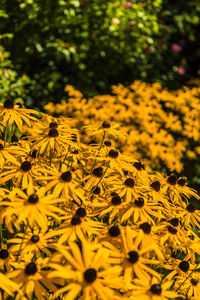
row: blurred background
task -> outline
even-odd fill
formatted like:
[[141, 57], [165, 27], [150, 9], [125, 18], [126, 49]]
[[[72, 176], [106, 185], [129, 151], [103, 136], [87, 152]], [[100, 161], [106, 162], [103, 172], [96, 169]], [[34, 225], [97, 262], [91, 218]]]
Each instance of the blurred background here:
[[110, 85], [119, 83], [127, 85], [137, 79], [152, 83], [156, 81], [171, 89], [179, 88], [190, 80], [199, 77], [200, 45], [200, 24], [199, 20], [200, 12], [200, 0], [181, 1], [161, 0], [122, 1], [118, 0], [61, 0], [57, 1], [47, 0], [0, 0], [0, 95], [3, 100], [8, 94], [12, 97], [25, 97], [27, 106], [41, 107], [49, 101], [58, 102], [64, 95], [64, 88], [66, 84], [70, 84], [81, 91], [87, 98], [99, 94], [110, 93]]

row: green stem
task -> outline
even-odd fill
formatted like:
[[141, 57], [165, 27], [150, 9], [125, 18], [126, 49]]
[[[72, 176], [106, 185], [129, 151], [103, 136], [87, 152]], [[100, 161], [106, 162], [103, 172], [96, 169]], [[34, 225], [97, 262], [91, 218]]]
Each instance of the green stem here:
[[[99, 148], [97, 154], [94, 156], [97, 157], [98, 156], [104, 141], [106, 134], [106, 130], [104, 130], [104, 132]], [[90, 175], [91, 174], [93, 170], [96, 163], [96, 157], [93, 163], [92, 167], [90, 171]]]
[[49, 156], [50, 161], [50, 165], [51, 167], [52, 160], [55, 150], [50, 150], [50, 158]]
[[[109, 161], [108, 164], [103, 175], [102, 176], [99, 180], [95, 187], [92, 188], [93, 191], [100, 183], [104, 177], [109, 167]], [[92, 192], [91, 190], [90, 194]]]
[[15, 128], [14, 124], [13, 124], [10, 131], [9, 140], [8, 138], [9, 146], [10, 146], [12, 136], [13, 136], [15, 129]]
[[16, 261], [17, 262], [21, 252], [24, 239], [28, 225], [28, 221], [24, 229], [24, 233], [22, 239], [19, 250], [17, 254]]
[[5, 129], [4, 142], [4, 148], [6, 145], [7, 138], [8, 132], [8, 124]]
[[70, 150], [70, 144], [68, 148], [68, 149], [63, 161], [60, 165], [60, 171], [61, 169], [62, 163], [63, 165], [65, 161]]
[[199, 262], [196, 266], [190, 273], [186, 278], [176, 290], [176, 293], [181, 287], [188, 279], [194, 272], [197, 268], [200, 263]]

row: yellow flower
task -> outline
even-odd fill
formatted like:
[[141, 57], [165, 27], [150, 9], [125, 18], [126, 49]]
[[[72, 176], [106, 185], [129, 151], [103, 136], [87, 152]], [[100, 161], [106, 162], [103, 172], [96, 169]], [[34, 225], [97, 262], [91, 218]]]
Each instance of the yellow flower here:
[[22, 129], [23, 123], [27, 124], [30, 128], [34, 122], [38, 120], [34, 117], [29, 114], [39, 114], [36, 110], [26, 109], [22, 108], [21, 105], [17, 104], [15, 104], [10, 100], [9, 99], [5, 101], [4, 104], [0, 103], [0, 117], [3, 122], [4, 126], [6, 126], [11, 127], [14, 123], [18, 127], [21, 132], [22, 132]]
[[[109, 265], [108, 259], [109, 255], [108, 251], [102, 247], [98, 248], [96, 246], [88, 244], [85, 240], [81, 240], [81, 251], [77, 244], [73, 243], [69, 243], [69, 249], [60, 249], [60, 251], [63, 255], [67, 261], [67, 265], [51, 264], [50, 266], [56, 270], [49, 274], [50, 279], [51, 278], [59, 277], [67, 280], [68, 284], [64, 287], [59, 290], [54, 294], [54, 298], [58, 297], [58, 295], [65, 293], [63, 299], [66, 300], [76, 299], [80, 292], [82, 293], [84, 299], [92, 300], [98, 298], [105, 300], [115, 299], [115, 294], [117, 294], [117, 290], [122, 289], [122, 279], [120, 276], [121, 270], [121, 266], [113, 266]], [[69, 270], [68, 263], [71, 267], [71, 270]]]
[[8, 243], [12, 244], [12, 245], [10, 249], [12, 253], [16, 255], [20, 252], [20, 257], [26, 256], [27, 258], [29, 255], [31, 260], [35, 254], [38, 257], [43, 256], [44, 252], [47, 256], [51, 257], [51, 251], [48, 249], [52, 249], [55, 248], [55, 239], [54, 239], [48, 236], [51, 235], [51, 231], [46, 232], [42, 232], [37, 228], [32, 231], [28, 228], [25, 233], [19, 233], [15, 235], [15, 237], [8, 240]]
[[171, 299], [180, 296], [178, 293], [169, 290], [173, 283], [172, 281], [168, 281], [160, 282], [161, 281], [157, 279], [159, 278], [154, 278], [151, 280], [146, 280], [142, 281], [137, 279], [134, 280], [135, 286], [134, 284], [133, 289], [132, 296], [128, 299], [135, 300], [139, 299], [144, 300], [162, 300]]
[[65, 243], [69, 241], [75, 241], [77, 238], [82, 239], [86, 238], [91, 239], [95, 236], [99, 236], [105, 227], [103, 223], [98, 222], [96, 219], [92, 219], [87, 213], [86, 209], [84, 207], [80, 207], [75, 211], [77, 212], [73, 213], [69, 210], [65, 212], [65, 216], [61, 219], [65, 220], [60, 226], [57, 230], [55, 230], [51, 233], [49, 233], [49, 236], [60, 236], [59, 240], [58, 241], [59, 244]]
[[[12, 296], [14, 296], [14, 292], [17, 291], [18, 287], [18, 285], [14, 282], [11, 280], [5, 275], [0, 272], [1, 288], [4, 291], [8, 294]], [[0, 293], [0, 299], [3, 299], [2, 295]]]
[[37, 299], [48, 299], [49, 295], [48, 290], [55, 291], [57, 288], [53, 281], [48, 279], [47, 276], [49, 272], [48, 270], [49, 264], [48, 265], [49, 258], [39, 258], [33, 262], [27, 260], [13, 263], [14, 270], [8, 273], [7, 276], [12, 279], [18, 284], [19, 288], [18, 292], [15, 298], [17, 300], [23, 299], [23, 297], [27, 297], [27, 299], [32, 299], [33, 295], [35, 295]]
[[20, 224], [23, 222], [28, 225], [32, 228], [36, 225], [43, 230], [46, 231], [48, 227], [48, 216], [60, 222], [60, 215], [63, 213], [62, 210], [56, 207], [56, 204], [63, 201], [62, 199], [55, 199], [55, 196], [52, 194], [46, 194], [44, 188], [36, 189], [29, 188], [26, 193], [17, 188], [16, 193], [17, 197], [15, 197], [14, 202], [8, 203], [9, 207], [3, 215], [4, 218], [8, 215], [13, 216], [17, 216], [17, 220], [15, 220], [14, 225], [15, 227], [19, 228]]
[[75, 201], [81, 204], [84, 199], [84, 192], [82, 188], [77, 179], [76, 173], [74, 173], [68, 169], [68, 167], [64, 164], [63, 164], [60, 171], [54, 166], [50, 167], [47, 167], [44, 169], [41, 168], [41, 173], [45, 174], [45, 176], [40, 176], [36, 179], [41, 182], [41, 180], [45, 182], [46, 181], [48, 182], [45, 187], [45, 190], [48, 191], [53, 190], [55, 197], [59, 197], [60, 196], [68, 203], [70, 203], [72, 199], [73, 199], [77, 200]]
[[150, 255], [154, 250], [157, 246], [156, 244], [152, 244], [142, 248], [139, 241], [135, 241], [129, 226], [126, 226], [125, 231], [121, 231], [123, 243], [123, 249], [118, 249], [112, 245], [107, 243], [105, 245], [111, 252], [109, 259], [110, 263], [117, 263], [121, 265], [123, 269], [124, 284], [128, 289], [135, 275], [141, 280], [145, 280], [151, 277], [148, 275], [158, 276], [158, 273], [152, 268], [147, 265], [159, 264], [159, 260], [153, 259]]

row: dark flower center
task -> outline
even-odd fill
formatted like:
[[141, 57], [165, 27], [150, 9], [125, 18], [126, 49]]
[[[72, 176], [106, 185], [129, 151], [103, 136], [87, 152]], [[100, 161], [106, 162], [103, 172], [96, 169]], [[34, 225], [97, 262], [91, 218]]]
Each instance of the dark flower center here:
[[37, 267], [35, 263], [30, 263], [26, 265], [25, 270], [25, 274], [28, 275], [34, 275], [37, 271]]
[[121, 199], [119, 195], [117, 194], [116, 194], [112, 197], [111, 202], [113, 205], [120, 205], [121, 203]]
[[8, 251], [5, 249], [1, 249], [0, 252], [0, 258], [2, 259], [6, 259], [9, 255]]
[[136, 206], [142, 208], [144, 205], [144, 199], [140, 197], [141, 198], [136, 199], [134, 203]]
[[177, 233], [177, 229], [175, 227], [169, 226], [168, 225], [168, 230], [170, 233], [175, 235]]
[[151, 292], [156, 295], [161, 295], [162, 290], [160, 284], [153, 284], [150, 289]]
[[167, 178], [167, 182], [171, 185], [175, 185], [177, 181], [177, 178], [175, 174], [172, 174]]
[[31, 154], [30, 156], [33, 158], [36, 158], [37, 150], [34, 149]]
[[26, 161], [24, 161], [21, 165], [21, 170], [25, 171], [23, 172], [28, 172], [31, 168], [32, 166], [30, 162]]
[[15, 135], [14, 134], [11, 138], [11, 143], [17, 143], [18, 141], [18, 137]]
[[108, 140], [103, 143], [108, 147], [112, 146], [111, 145], [111, 141]]
[[112, 226], [109, 230], [109, 232], [110, 236], [115, 237], [116, 237], [120, 234], [120, 230], [118, 226]]
[[95, 186], [97, 187], [93, 188], [93, 194], [97, 194], [96, 195], [100, 194], [101, 190], [99, 186]]
[[4, 147], [1, 143], [0, 146], [0, 151], [4, 149]]
[[184, 186], [185, 186], [187, 178], [186, 180], [186, 177], [180, 177], [177, 182], [179, 184], [177, 185]]
[[57, 137], [59, 134], [57, 129], [55, 128], [51, 128], [49, 131], [48, 135], [50, 136], [48, 137]]
[[28, 201], [29, 203], [34, 204], [38, 202], [39, 200], [38, 196], [36, 195], [38, 194], [33, 194], [29, 196]]
[[133, 263], [133, 264], [137, 262], [139, 258], [139, 255], [137, 251], [130, 251], [128, 254], [129, 258], [128, 259], [129, 262]]
[[75, 214], [72, 218], [71, 221], [71, 225], [77, 225], [81, 224], [81, 219], [79, 215]]
[[111, 126], [109, 122], [108, 121], [104, 121], [102, 124], [102, 127], [105, 128], [110, 128]]
[[155, 182], [151, 183], [150, 187], [152, 188], [157, 192], [161, 191], [160, 190], [160, 182], [158, 181], [153, 181]]
[[131, 178], [129, 178], [125, 180], [124, 184], [128, 187], [133, 188], [135, 184], [134, 180]]
[[189, 204], [186, 208], [188, 212], [192, 213], [195, 212], [195, 206], [193, 204]]
[[187, 261], [183, 261], [179, 263], [179, 267], [183, 272], [187, 272], [189, 269], [189, 263]]
[[81, 207], [79, 207], [76, 211], [76, 215], [80, 217], [80, 218], [84, 218], [86, 216], [86, 212], [85, 208]]
[[136, 162], [132, 165], [139, 171], [142, 170], [142, 163], [140, 162]]
[[108, 155], [113, 158], [117, 158], [119, 154], [117, 150], [112, 149], [112, 150], [109, 151]]
[[198, 285], [198, 281], [197, 280], [192, 278], [191, 280], [191, 284], [195, 286]]
[[67, 171], [61, 174], [61, 179], [65, 182], [70, 182], [72, 179], [72, 175], [70, 171]]
[[169, 221], [171, 225], [174, 225], [172, 226], [177, 227], [179, 225], [179, 221], [178, 218], [174, 218]]
[[145, 234], [150, 234], [151, 230], [151, 225], [149, 223], [145, 222], [141, 224], [139, 228], [142, 229]]
[[84, 278], [87, 283], [91, 283], [95, 281], [97, 276], [97, 271], [95, 269], [91, 268], [89, 269], [87, 269], [84, 273]]
[[37, 243], [39, 240], [39, 236], [38, 235], [34, 235], [31, 237], [31, 241], [34, 243]]
[[102, 177], [103, 173], [103, 171], [102, 167], [97, 167], [99, 168], [94, 168], [93, 173], [95, 176], [99, 178]]
[[53, 121], [49, 124], [49, 128], [57, 128], [58, 126], [57, 122]]
[[4, 108], [11, 109], [13, 109], [14, 105], [14, 103], [10, 100], [6, 100], [4, 103]]

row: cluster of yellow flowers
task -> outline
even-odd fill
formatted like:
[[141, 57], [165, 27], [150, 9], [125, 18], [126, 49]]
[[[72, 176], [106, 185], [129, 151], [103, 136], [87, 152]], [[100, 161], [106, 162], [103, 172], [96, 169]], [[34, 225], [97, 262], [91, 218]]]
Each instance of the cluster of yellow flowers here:
[[[0, 292], [0, 299], [30, 300], [35, 299], [58, 299], [71, 300], [76, 299], [95, 300], [99, 299], [162, 300], [180, 297], [195, 300], [200, 299], [200, 277], [199, 272], [200, 238], [198, 234], [200, 219], [200, 212], [190, 200], [192, 198], [200, 199], [196, 192], [188, 186], [185, 177], [177, 178], [174, 173], [164, 176], [156, 172], [148, 172], [144, 162], [135, 157], [137, 149], [134, 136], [142, 128], [141, 135], [147, 133], [146, 142], [149, 148], [153, 145], [147, 137], [152, 133], [152, 139], [157, 139], [156, 124], [162, 124], [171, 128], [172, 123], [163, 112], [162, 116], [157, 113], [162, 111], [158, 102], [152, 99], [150, 103], [151, 112], [154, 104], [158, 122], [143, 122], [147, 117], [147, 100], [144, 92], [144, 102], [138, 100], [138, 107], [131, 104], [130, 90], [120, 87], [115, 88], [117, 96], [108, 96], [96, 97], [97, 102], [84, 100], [79, 92], [70, 89], [70, 100], [66, 106], [67, 114], [73, 113], [74, 119], [54, 114], [54, 116], [23, 108], [21, 103], [14, 103], [9, 99], [0, 105], [0, 128], [1, 132], [0, 147], [0, 274], [1, 283]], [[127, 137], [125, 122], [135, 124]], [[90, 114], [99, 119], [95, 124], [89, 119]], [[84, 122], [84, 131], [78, 130], [76, 125]], [[160, 131], [160, 137], [167, 133], [166, 140], [170, 140], [167, 130]], [[174, 117], [174, 127], [179, 128], [180, 121]], [[65, 104], [61, 103], [60, 108], [56, 107], [56, 111], [63, 112]], [[143, 113], [142, 127], [136, 129]], [[117, 138], [122, 145], [123, 153], [118, 148]], [[106, 101], [108, 102], [107, 110], [101, 108]], [[137, 87], [137, 93], [141, 87], [139, 83], [135, 83]], [[83, 117], [88, 114], [85, 125]], [[87, 143], [80, 141], [83, 136]], [[167, 105], [174, 103], [168, 99]], [[119, 125], [115, 122], [119, 116]], [[119, 114], [115, 113], [119, 106]], [[166, 144], [164, 149], [170, 149]]]
[[[134, 154], [134, 157], [145, 162], [146, 166], [160, 169], [160, 166], [165, 166], [167, 170], [180, 172], [183, 168], [182, 158], [187, 157], [194, 160], [200, 153], [200, 130], [200, 103], [199, 99], [200, 95], [200, 87], [195, 87], [191, 88], [185, 87], [177, 91], [171, 92], [161, 87], [159, 83], [150, 84], [138, 81], [136, 81], [131, 85], [125, 88], [123, 85], [113, 86], [112, 95], [102, 95], [86, 100], [80, 92], [75, 90], [72, 86], [66, 86], [66, 91], [69, 95], [68, 102], [64, 101], [59, 104], [48, 103], [44, 108], [50, 112], [55, 112], [74, 117], [78, 128], [92, 123], [97, 124], [106, 120], [118, 124], [120, 131], [127, 133], [123, 140], [117, 136], [113, 145], [123, 153], [129, 155]], [[83, 142], [90, 142], [88, 135], [83, 135]]]

